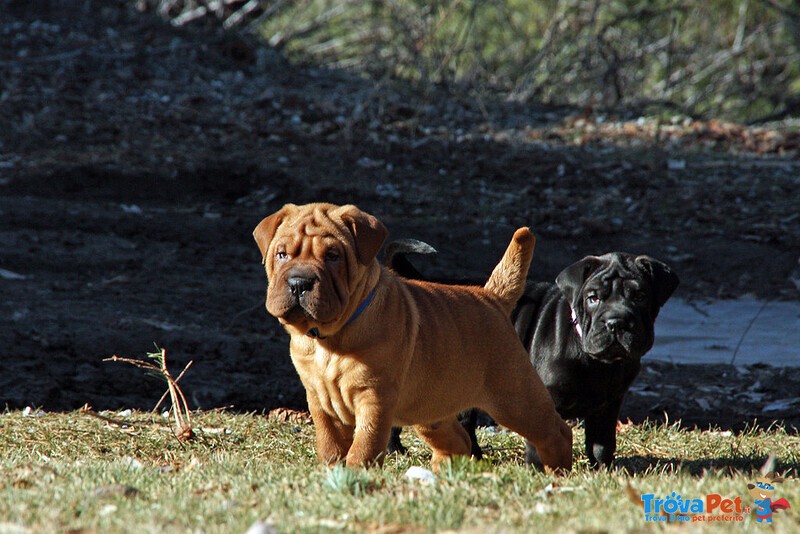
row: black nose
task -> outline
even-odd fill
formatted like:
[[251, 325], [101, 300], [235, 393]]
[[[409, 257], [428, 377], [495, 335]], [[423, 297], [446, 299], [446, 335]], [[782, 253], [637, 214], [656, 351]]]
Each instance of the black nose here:
[[623, 318], [611, 318], [606, 321], [606, 326], [610, 331], [615, 333], [624, 328], [625, 324]]
[[293, 276], [288, 278], [287, 282], [290, 290], [293, 294], [298, 296], [307, 291], [313, 289], [315, 278], [298, 276]]

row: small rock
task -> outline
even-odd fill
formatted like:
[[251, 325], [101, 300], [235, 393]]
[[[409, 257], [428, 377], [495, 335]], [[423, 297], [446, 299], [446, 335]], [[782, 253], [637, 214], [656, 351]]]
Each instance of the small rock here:
[[417, 466], [411, 466], [407, 471], [404, 476], [410, 480], [419, 480], [426, 483], [434, 483], [438, 478], [433, 472], [427, 469]]
[[258, 520], [250, 526], [246, 532], [246, 534], [276, 534], [278, 531], [276, 527], [272, 524], [265, 521]]

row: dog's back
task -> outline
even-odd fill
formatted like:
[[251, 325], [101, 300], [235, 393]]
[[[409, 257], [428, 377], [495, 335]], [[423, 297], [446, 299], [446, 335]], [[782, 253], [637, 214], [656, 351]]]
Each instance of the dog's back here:
[[[441, 376], [417, 377], [418, 394], [429, 397], [441, 395], [440, 408], [448, 405], [452, 389], [486, 381], [483, 377], [503, 369], [507, 371], [530, 365], [509, 320], [511, 308], [524, 290], [527, 272], [531, 262], [535, 240], [527, 227], [517, 231], [503, 256], [485, 286], [451, 285], [412, 279], [399, 278], [419, 315], [427, 319], [418, 325], [419, 331], [415, 341], [415, 354], [408, 373], [415, 374], [430, 366], [431, 355], [435, 355], [437, 367], [450, 372], [446, 384], [441, 382]], [[479, 401], [481, 392], [476, 390], [471, 402]], [[452, 374], [452, 370], [459, 370], [457, 376]], [[462, 404], [459, 410], [470, 406]], [[409, 400], [414, 398], [416, 394], [411, 394]]]
[[[437, 283], [447, 286], [457, 286], [471, 288], [480, 286], [495, 298], [509, 316], [526, 289], [526, 280], [532, 259], [536, 241], [535, 236], [526, 226], [516, 231], [504, 254], [485, 283], [476, 280], [460, 279], [436, 279]], [[435, 254], [437, 250], [426, 243], [413, 239], [395, 240], [388, 244], [385, 251], [385, 265], [404, 278], [411, 280], [427, 280], [407, 259], [407, 254]]]

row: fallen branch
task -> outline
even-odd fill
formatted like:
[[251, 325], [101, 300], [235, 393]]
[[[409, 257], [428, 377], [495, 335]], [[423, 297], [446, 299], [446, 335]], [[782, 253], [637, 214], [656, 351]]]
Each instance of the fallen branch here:
[[98, 419], [110, 424], [115, 425], [121, 427], [127, 426], [128, 427], [134, 426], [132, 423], [118, 419], [111, 418], [103, 415], [95, 411], [86, 403], [79, 411], [82, 413]]
[[192, 428], [188, 404], [182, 390], [178, 387], [177, 382], [191, 366], [193, 361], [188, 362], [177, 379], [173, 378], [167, 367], [166, 358], [166, 350], [162, 348], [159, 352], [149, 353], [148, 357], [156, 361], [157, 365], [147, 361], [120, 357], [115, 355], [102, 361], [121, 361], [149, 371], [157, 376], [161, 376], [167, 383], [168, 389], [152, 410], [156, 411], [169, 393], [172, 403], [171, 410], [175, 419], [175, 434], [179, 441], [185, 441], [193, 439], [195, 435]]

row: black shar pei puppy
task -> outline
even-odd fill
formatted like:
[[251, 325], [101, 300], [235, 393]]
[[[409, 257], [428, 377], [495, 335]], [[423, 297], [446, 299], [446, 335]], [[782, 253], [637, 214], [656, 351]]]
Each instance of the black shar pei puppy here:
[[[564, 269], [557, 277], [555, 284], [530, 282], [512, 314], [512, 321], [540, 376], [553, 398], [559, 413], [565, 419], [584, 418], [586, 451], [592, 467], [609, 466], [613, 463], [616, 447], [616, 428], [619, 414], [625, 395], [641, 368], [640, 359], [653, 347], [655, 318], [678, 285], [680, 280], [667, 264], [647, 256], [613, 252], [599, 256], [588, 256]], [[401, 276], [420, 279], [426, 278], [407, 259], [408, 254], [428, 254], [436, 251], [428, 245], [417, 240], [400, 240], [387, 245], [385, 262]], [[482, 453], [475, 436], [477, 412], [473, 410], [463, 415], [462, 421], [472, 440], [472, 454], [480, 459]], [[399, 429], [395, 429], [389, 444], [389, 451], [404, 451], [399, 438]], [[535, 450], [529, 443], [525, 454], [527, 463], [539, 463]], [[438, 279], [444, 283], [471, 283], [463, 280]]]

